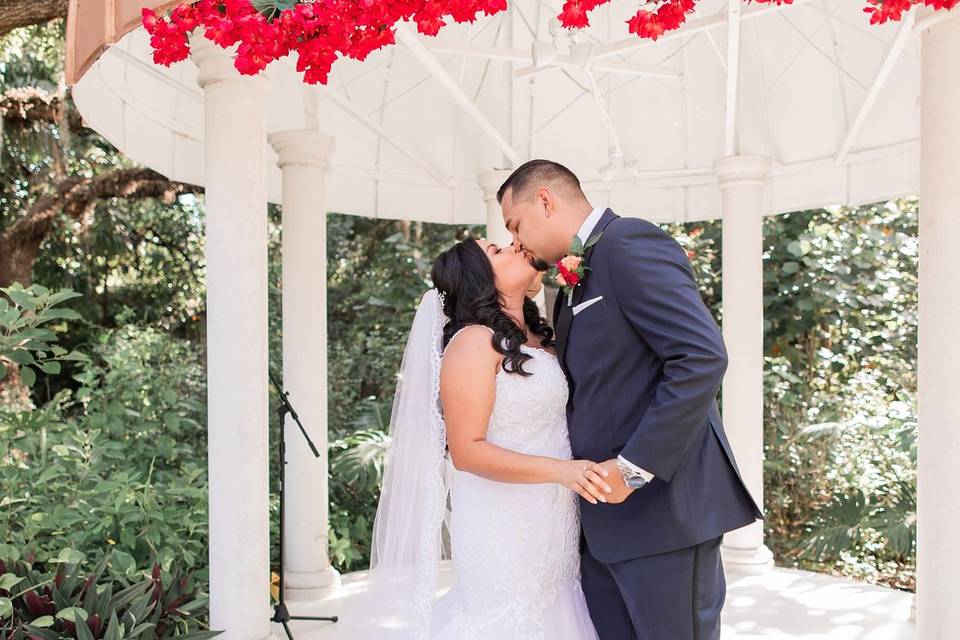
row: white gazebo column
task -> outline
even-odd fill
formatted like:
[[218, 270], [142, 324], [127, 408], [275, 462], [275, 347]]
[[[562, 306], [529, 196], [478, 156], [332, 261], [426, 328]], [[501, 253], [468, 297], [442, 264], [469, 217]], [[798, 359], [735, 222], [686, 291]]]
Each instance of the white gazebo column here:
[[918, 637], [928, 640], [956, 638], [960, 627], [960, 549], [955, 538], [960, 527], [960, 477], [956, 471], [960, 457], [960, 424], [957, 419], [957, 391], [960, 387], [960, 341], [957, 334], [960, 320], [960, 263], [955, 252], [960, 233], [960, 180], [956, 179], [960, 160], [960, 88], [955, 64], [960, 58], [960, 18], [940, 12], [930, 16], [939, 22], [921, 32], [921, 172], [919, 230], [919, 310], [918, 395], [919, 450], [918, 455], [918, 552], [917, 607]]
[[480, 174], [479, 181], [483, 194], [484, 203], [486, 207], [486, 238], [497, 245], [504, 246], [512, 243], [512, 238], [504, 224], [501, 207], [496, 198], [496, 193], [505, 180], [511, 175], [512, 171], [508, 170], [489, 170]]
[[328, 159], [334, 148], [333, 137], [311, 129], [278, 131], [270, 136], [282, 174], [282, 324], [283, 384], [302, 423], [321, 455], [315, 458], [294, 419], [287, 414], [285, 426], [286, 457], [285, 518], [284, 522], [285, 596], [291, 600], [314, 600], [329, 595], [340, 586], [339, 574], [330, 565], [328, 553], [327, 321], [325, 176]]
[[267, 196], [265, 168], [265, 79], [239, 75], [228, 53], [196, 33], [191, 38], [191, 59], [199, 69], [197, 80], [204, 93], [207, 319], [210, 628], [225, 631], [225, 640], [271, 638], [270, 627], [268, 496], [268, 435]]
[[[722, 329], [729, 360], [722, 387], [723, 422], [743, 478], [756, 501], [763, 505], [763, 305], [762, 222], [766, 211], [765, 186], [770, 164], [766, 157], [738, 155], [723, 158], [715, 164], [722, 196]], [[773, 555], [763, 542], [763, 521], [759, 521], [725, 535], [722, 550], [723, 563], [728, 569], [741, 573], [760, 573], [773, 567]]]
[[[483, 193], [483, 197], [486, 208], [486, 239], [500, 246], [506, 246], [512, 243], [512, 236], [507, 230], [504, 224], [501, 207], [496, 198], [496, 194], [499, 188], [511, 174], [512, 170], [489, 170], [480, 174], [479, 181]], [[537, 304], [542, 314], [546, 315], [546, 305], [545, 290], [542, 286], [533, 298]]]

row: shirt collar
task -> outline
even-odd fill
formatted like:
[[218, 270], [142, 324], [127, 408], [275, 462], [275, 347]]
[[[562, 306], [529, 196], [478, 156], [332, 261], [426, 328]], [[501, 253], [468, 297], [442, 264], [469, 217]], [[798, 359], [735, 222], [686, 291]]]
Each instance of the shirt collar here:
[[577, 234], [582, 243], [586, 243], [598, 221], [602, 216], [606, 209], [604, 206], [599, 206], [594, 208], [584, 221], [581, 226]]

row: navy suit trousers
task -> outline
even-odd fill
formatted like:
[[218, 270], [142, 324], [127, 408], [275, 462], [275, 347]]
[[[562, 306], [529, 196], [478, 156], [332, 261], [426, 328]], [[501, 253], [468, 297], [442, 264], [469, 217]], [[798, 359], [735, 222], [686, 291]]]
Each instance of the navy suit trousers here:
[[658, 554], [616, 562], [606, 563], [594, 558], [581, 535], [581, 563], [582, 583], [590, 614], [600, 640], [720, 640], [720, 615], [725, 599], [726, 586], [720, 553], [721, 536], [693, 546]]

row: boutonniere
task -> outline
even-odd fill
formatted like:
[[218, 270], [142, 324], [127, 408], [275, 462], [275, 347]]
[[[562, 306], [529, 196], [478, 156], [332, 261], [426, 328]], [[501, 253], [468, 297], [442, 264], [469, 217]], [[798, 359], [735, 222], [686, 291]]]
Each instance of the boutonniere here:
[[554, 280], [566, 297], [568, 306], [572, 301], [573, 293], [576, 287], [581, 285], [590, 268], [583, 264], [586, 251], [598, 242], [603, 232], [587, 240], [585, 245], [578, 236], [574, 236], [569, 253], [555, 263], [555, 269]]

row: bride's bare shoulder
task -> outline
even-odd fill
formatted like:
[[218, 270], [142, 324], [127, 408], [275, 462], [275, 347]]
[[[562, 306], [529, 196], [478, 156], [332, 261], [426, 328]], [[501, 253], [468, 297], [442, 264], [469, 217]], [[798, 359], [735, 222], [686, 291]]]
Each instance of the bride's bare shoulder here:
[[461, 370], [466, 369], [476, 371], [480, 368], [499, 363], [502, 356], [494, 349], [491, 338], [493, 331], [484, 325], [474, 324], [462, 328], [454, 334], [444, 350], [442, 358], [444, 370], [456, 369]]

